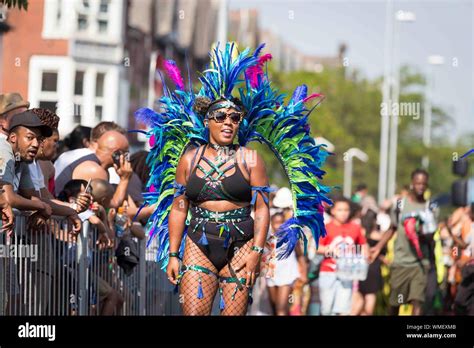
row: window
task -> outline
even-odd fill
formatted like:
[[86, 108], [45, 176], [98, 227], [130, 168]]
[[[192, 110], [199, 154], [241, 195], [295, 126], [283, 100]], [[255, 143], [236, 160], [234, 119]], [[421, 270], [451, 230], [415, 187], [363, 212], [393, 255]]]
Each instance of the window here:
[[98, 21], [99, 31], [101, 33], [106, 33], [107, 31], [108, 26], [108, 22], [105, 20], [100, 20]]
[[101, 34], [107, 34], [109, 31], [110, 2], [111, 0], [83, 0], [77, 8], [77, 25], [78, 31], [87, 32], [88, 35]]
[[61, 10], [61, 6], [60, 3], [57, 7], [56, 15], [56, 19], [58, 24], [60, 23], [62, 14]]
[[78, 15], [78, 19], [77, 26], [79, 31], [83, 31], [87, 30], [88, 26], [88, 20], [86, 15], [80, 14]]
[[84, 71], [76, 71], [74, 89], [74, 95], [82, 96], [83, 94], [84, 75]]
[[95, 122], [98, 123], [102, 121], [102, 106], [100, 105], [96, 105], [95, 108]]
[[42, 79], [41, 90], [47, 92], [56, 92], [57, 90], [57, 76], [58, 76], [57, 72], [48, 72], [44, 71], [42, 74]]
[[109, 1], [107, 0], [101, 0], [100, 3], [99, 12], [102, 13], [107, 13], [108, 11], [108, 7]]
[[79, 124], [81, 124], [81, 105], [79, 104], [74, 104], [74, 109], [73, 122]]
[[97, 73], [96, 78], [96, 97], [103, 97], [104, 87], [104, 82], [105, 74], [103, 73]]
[[39, 103], [39, 107], [42, 108], [47, 109], [53, 112], [57, 112], [56, 111], [57, 102], [49, 101], [40, 101]]

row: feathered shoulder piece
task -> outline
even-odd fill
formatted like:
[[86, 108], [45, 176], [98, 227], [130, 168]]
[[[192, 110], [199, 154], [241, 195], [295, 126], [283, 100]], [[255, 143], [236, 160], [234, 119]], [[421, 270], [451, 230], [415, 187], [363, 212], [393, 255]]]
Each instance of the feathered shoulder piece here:
[[[149, 127], [147, 134], [151, 148], [148, 160], [150, 175], [147, 187], [148, 191], [144, 195], [146, 204], [156, 204], [156, 208], [147, 225], [149, 244], [155, 239], [158, 247], [157, 261], [163, 261], [166, 266], [169, 248], [168, 218], [174, 196], [181, 195], [186, 188], [174, 182], [178, 160], [189, 146], [208, 143], [208, 132], [203, 122], [203, 110], [200, 106], [200, 100], [204, 98], [212, 102], [221, 98], [230, 99], [237, 97], [241, 102], [246, 113], [239, 127], [238, 142], [242, 147], [253, 141], [257, 141], [268, 146], [282, 165], [288, 177], [293, 198], [294, 217], [284, 223], [277, 233], [279, 257], [286, 257], [292, 252], [299, 238], [305, 240], [303, 230], [305, 226], [310, 229], [316, 241], [325, 234], [323, 219], [323, 202], [332, 203], [326, 196], [329, 188], [319, 183], [325, 173], [321, 168], [328, 154], [324, 147], [316, 144], [314, 139], [311, 135], [308, 120], [309, 115], [322, 99], [320, 94], [309, 94], [305, 85], [297, 87], [288, 103], [284, 104], [284, 96], [272, 87], [264, 65], [271, 58], [270, 54], [260, 55], [263, 43], [252, 53], [248, 47], [240, 53], [234, 43], [227, 43], [222, 51], [218, 45], [210, 53], [210, 64], [200, 75], [199, 80], [202, 85], [198, 93], [194, 95], [191, 83], [186, 89], [181, 73], [173, 61], [165, 61], [164, 68], [169, 78], [176, 86], [172, 92], [165, 86], [165, 94], [160, 99], [160, 113], [144, 108], [136, 112], [137, 119]], [[309, 110], [306, 105], [311, 99], [317, 99], [318, 103]]]

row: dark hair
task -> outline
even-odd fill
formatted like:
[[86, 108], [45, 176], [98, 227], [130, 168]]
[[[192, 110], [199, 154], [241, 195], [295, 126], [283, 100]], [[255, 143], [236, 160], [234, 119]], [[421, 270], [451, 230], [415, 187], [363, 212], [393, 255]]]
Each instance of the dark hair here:
[[114, 122], [108, 121], [103, 121], [99, 123], [91, 130], [90, 135], [90, 140], [93, 141], [97, 141], [105, 132], [113, 130], [125, 135], [127, 133], [126, 130]]
[[43, 124], [49, 126], [53, 131], [57, 131], [58, 126], [60, 119], [58, 115], [52, 111], [44, 108], [34, 108], [30, 110], [30, 111], [37, 115]]
[[81, 185], [85, 186], [87, 185], [87, 181], [86, 180], [78, 179], [73, 179], [66, 183], [63, 190], [59, 193], [58, 198], [60, 200], [66, 202], [70, 200], [68, 199], [72, 197], [76, 198], [82, 190]]
[[245, 109], [243, 104], [239, 98], [233, 97], [227, 99], [223, 97], [219, 98], [214, 101], [211, 101], [208, 97], [204, 96], [198, 96], [197, 98], [196, 96], [193, 106], [193, 111], [199, 115], [203, 117], [205, 117], [210, 106], [218, 102], [225, 100], [229, 100], [233, 102], [235, 104], [245, 113]]
[[64, 140], [64, 144], [66, 145], [69, 150], [73, 150], [86, 147], [84, 145], [84, 140], [89, 140], [90, 135], [91, 131], [91, 128], [89, 127], [78, 125], [73, 130]]
[[350, 215], [350, 219], [352, 219], [357, 216], [357, 214], [361, 212], [362, 210], [362, 206], [358, 203], [350, 201], [350, 211], [351, 211]]
[[137, 174], [141, 181], [143, 187], [145, 186], [147, 182], [150, 175], [150, 169], [147, 164], [146, 162], [149, 152], [144, 150], [142, 150], [137, 152], [130, 156], [130, 160], [133, 171]]
[[356, 191], [366, 190], [367, 189], [367, 185], [364, 183], [362, 183], [356, 186]]
[[368, 236], [369, 233], [377, 228], [377, 213], [370, 209], [369, 209], [364, 216], [362, 216], [361, 220], [361, 224], [364, 228]]
[[428, 180], [429, 178], [429, 174], [426, 170], [419, 168], [415, 169], [411, 174], [411, 179], [412, 179], [417, 175], [425, 175]]
[[331, 209], [335, 207], [336, 203], [341, 203], [339, 202], [347, 203], [351, 208], [351, 201], [345, 197], [340, 195], [339, 195], [333, 198], [333, 204], [331, 208]]
[[208, 109], [212, 102], [208, 97], [202, 96], [198, 96], [197, 98], [196, 96], [193, 106], [193, 111], [197, 114], [203, 117], [206, 115]]

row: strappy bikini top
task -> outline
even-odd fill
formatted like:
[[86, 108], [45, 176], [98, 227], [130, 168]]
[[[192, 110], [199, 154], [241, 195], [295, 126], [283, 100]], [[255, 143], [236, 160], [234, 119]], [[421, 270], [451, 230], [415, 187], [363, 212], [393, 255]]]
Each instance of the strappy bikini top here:
[[[246, 180], [236, 162], [236, 155], [234, 158], [234, 163], [222, 170], [219, 168], [228, 161], [225, 160], [215, 164], [203, 155], [208, 144], [203, 148], [197, 165], [193, 170], [186, 186], [175, 181], [172, 185], [176, 190], [173, 196], [175, 198], [181, 195], [185, 194], [191, 202], [197, 203], [209, 200], [227, 200], [237, 202], [250, 202], [250, 206], [255, 206], [258, 194], [261, 194], [265, 204], [270, 204], [266, 194], [276, 190], [268, 186], [251, 186]], [[210, 169], [207, 171], [198, 163], [203, 159], [209, 164]], [[224, 176], [225, 172], [236, 166], [235, 174], [227, 177]], [[244, 157], [242, 147], [241, 148], [241, 156], [244, 166], [248, 170]], [[196, 172], [198, 168], [204, 173], [204, 177], [197, 176]], [[199, 151], [198, 147], [191, 164], [191, 168], [193, 168], [196, 156]], [[211, 176], [217, 171], [217, 176]]]
[[[233, 156], [234, 160], [232, 164], [227, 165], [229, 156], [227, 156], [216, 163], [204, 156], [205, 150], [210, 145], [206, 144], [202, 151], [198, 161], [189, 178], [186, 188], [186, 195], [190, 201], [197, 203], [207, 201], [224, 200], [238, 202], [251, 202], [252, 198], [252, 187], [245, 178], [236, 160], [237, 156]], [[201, 166], [201, 160], [206, 161], [210, 168], [207, 170]], [[235, 173], [229, 176], [225, 176], [225, 173], [235, 167]], [[197, 176], [197, 169], [204, 173], [203, 177]], [[241, 157], [246, 168], [247, 166], [244, 159], [243, 152], [241, 152]], [[232, 148], [235, 150], [237, 145], [235, 143]], [[192, 167], [194, 163], [194, 158], [191, 166]], [[198, 153], [199, 149], [195, 152]]]

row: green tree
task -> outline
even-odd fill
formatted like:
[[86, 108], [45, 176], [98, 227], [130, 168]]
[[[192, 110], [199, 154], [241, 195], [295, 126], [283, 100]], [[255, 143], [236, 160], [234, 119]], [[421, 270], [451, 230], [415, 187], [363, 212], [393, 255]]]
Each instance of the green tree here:
[[[307, 84], [310, 93], [318, 92], [325, 95], [325, 99], [313, 112], [310, 118], [311, 129], [314, 136], [323, 136], [335, 145], [334, 155], [329, 157], [325, 166], [326, 174], [324, 184], [332, 186], [342, 186], [343, 182], [344, 152], [353, 147], [358, 147], [369, 155], [367, 164], [354, 160], [353, 185], [362, 182], [367, 184], [372, 194], [376, 194], [378, 186], [379, 156], [382, 96], [381, 91], [382, 79], [369, 80], [365, 78], [356, 70], [349, 74], [342, 68], [326, 69], [321, 73], [311, 73], [304, 71], [285, 73], [276, 71], [270, 66], [269, 73], [274, 85], [287, 94], [286, 101], [291, 97], [293, 91], [298, 85]], [[399, 116], [397, 163], [397, 190], [409, 183], [409, 177], [412, 170], [421, 166], [421, 159], [427, 152], [430, 157], [431, 186], [433, 194], [449, 191], [454, 177], [451, 172], [453, 153], [467, 150], [468, 141], [455, 145], [449, 144], [441, 135], [448, 131], [451, 119], [448, 113], [436, 105], [433, 106], [433, 146], [429, 150], [422, 145], [423, 114], [425, 79], [422, 74], [409, 67], [403, 66], [400, 71], [400, 93], [399, 104], [408, 103], [415, 108], [410, 114]], [[261, 145], [251, 145], [260, 150], [265, 161], [271, 182], [280, 185], [288, 184], [282, 168], [271, 152]]]

